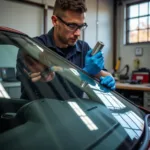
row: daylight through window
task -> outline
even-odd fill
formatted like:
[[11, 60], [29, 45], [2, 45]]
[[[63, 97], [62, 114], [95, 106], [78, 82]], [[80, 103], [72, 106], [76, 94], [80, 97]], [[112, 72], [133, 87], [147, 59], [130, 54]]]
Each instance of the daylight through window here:
[[126, 38], [127, 44], [140, 43], [146, 42], [150, 42], [150, 0], [149, 1], [143, 2], [127, 5], [127, 18], [126, 22], [127, 32], [127, 40]]

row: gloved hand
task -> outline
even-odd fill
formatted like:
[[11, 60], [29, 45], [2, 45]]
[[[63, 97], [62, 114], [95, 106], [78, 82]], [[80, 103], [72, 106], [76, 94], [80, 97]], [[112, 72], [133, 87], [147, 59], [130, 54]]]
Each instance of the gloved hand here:
[[100, 90], [101, 90], [105, 93], [107, 93], [111, 91], [110, 89], [106, 87], [99, 83]]
[[100, 77], [100, 82], [102, 85], [106, 85], [108, 87], [113, 90], [115, 90], [116, 84], [114, 78], [110, 75], [104, 77]]
[[104, 58], [101, 51], [100, 51], [96, 54], [93, 56], [91, 54], [92, 50], [89, 50], [87, 53], [86, 57], [85, 58], [85, 67], [82, 69], [91, 75], [95, 75], [99, 73], [104, 67]]

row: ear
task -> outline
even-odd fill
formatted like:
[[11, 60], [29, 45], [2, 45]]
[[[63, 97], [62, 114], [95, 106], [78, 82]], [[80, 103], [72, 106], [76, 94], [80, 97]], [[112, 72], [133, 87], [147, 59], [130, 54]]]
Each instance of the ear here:
[[56, 26], [58, 21], [56, 16], [54, 14], [51, 18], [53, 25], [54, 26]]

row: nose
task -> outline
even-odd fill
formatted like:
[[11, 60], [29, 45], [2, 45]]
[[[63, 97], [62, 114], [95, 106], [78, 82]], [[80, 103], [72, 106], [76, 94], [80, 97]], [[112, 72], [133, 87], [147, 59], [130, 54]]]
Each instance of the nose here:
[[80, 36], [81, 32], [82, 31], [78, 28], [74, 33], [74, 35], [79, 36]]

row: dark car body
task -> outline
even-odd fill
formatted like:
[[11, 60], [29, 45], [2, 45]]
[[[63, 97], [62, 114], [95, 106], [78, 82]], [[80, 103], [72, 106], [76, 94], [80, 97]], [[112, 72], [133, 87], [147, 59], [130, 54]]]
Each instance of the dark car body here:
[[[13, 62], [17, 61], [16, 68], [19, 72], [18, 77], [28, 96], [28, 99], [22, 99], [10, 97], [0, 97], [0, 150], [18, 150], [22, 149], [27, 150], [32, 150], [36, 149], [43, 150], [47, 149], [58, 150], [86, 150], [90, 149], [99, 150], [112, 150], [116, 149], [118, 150], [139, 149], [142, 142], [144, 130], [144, 119], [147, 112], [140, 109], [129, 101], [121, 96], [117, 93], [100, 84], [97, 80], [90, 76], [80, 68], [71, 63], [55, 53], [55, 51], [47, 48], [25, 34], [15, 30], [1, 27], [0, 30], [0, 52], [5, 51], [10, 55], [11, 60], [11, 54], [21, 52], [22, 54], [22, 58], [17, 59], [17, 55]], [[28, 77], [28, 73], [34, 73], [37, 68], [43, 73], [41, 81], [33, 82]], [[33, 60], [32, 67], [28, 67], [27, 61], [30, 56]], [[40, 64], [40, 69], [36, 66]], [[52, 77], [49, 78], [49, 73]]]

